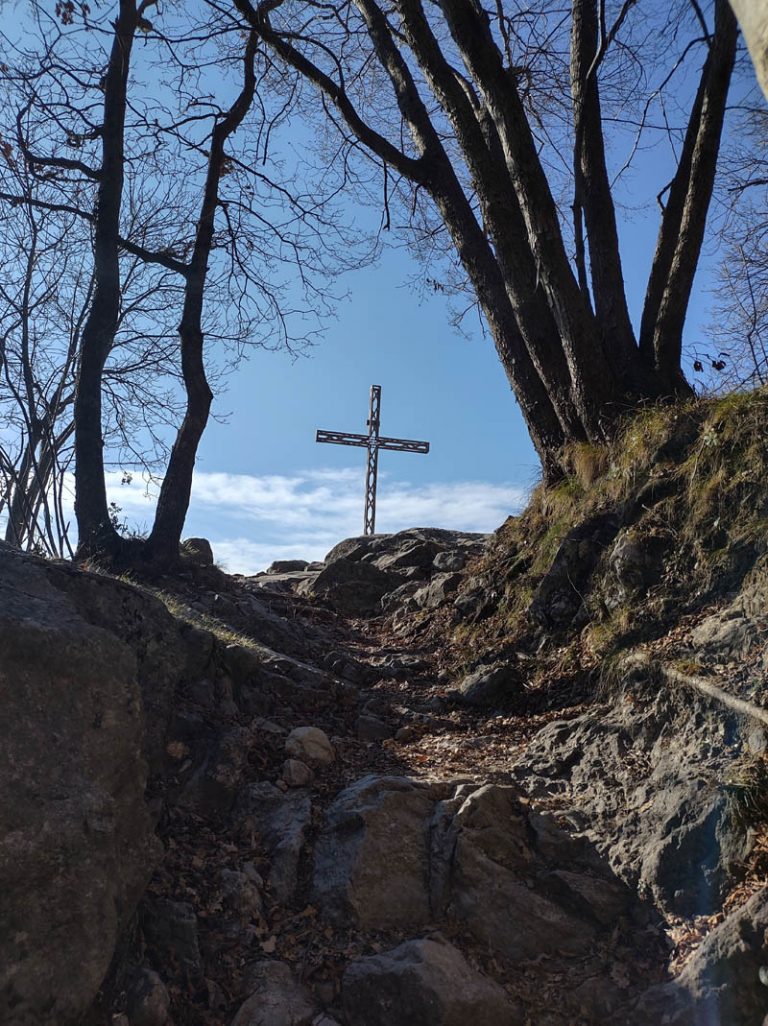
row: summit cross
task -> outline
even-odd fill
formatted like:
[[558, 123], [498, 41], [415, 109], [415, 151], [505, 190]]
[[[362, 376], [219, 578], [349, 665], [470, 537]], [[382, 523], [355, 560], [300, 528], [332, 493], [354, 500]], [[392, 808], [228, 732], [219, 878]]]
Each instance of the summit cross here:
[[372, 385], [370, 391], [370, 403], [367, 435], [360, 434], [336, 432], [318, 429], [315, 442], [363, 447], [368, 449], [365, 490], [364, 535], [374, 535], [375, 525], [378, 461], [378, 454], [381, 449], [425, 454], [429, 453], [429, 442], [379, 436], [381, 395], [381, 385]]

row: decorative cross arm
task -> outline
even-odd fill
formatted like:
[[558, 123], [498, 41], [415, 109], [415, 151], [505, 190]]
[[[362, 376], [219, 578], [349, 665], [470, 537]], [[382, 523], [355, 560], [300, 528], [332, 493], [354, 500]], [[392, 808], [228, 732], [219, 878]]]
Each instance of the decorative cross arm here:
[[431, 443], [424, 441], [391, 438], [382, 436], [374, 436], [350, 433], [335, 432], [317, 429], [316, 442], [363, 447], [374, 445], [380, 449], [428, 454]]

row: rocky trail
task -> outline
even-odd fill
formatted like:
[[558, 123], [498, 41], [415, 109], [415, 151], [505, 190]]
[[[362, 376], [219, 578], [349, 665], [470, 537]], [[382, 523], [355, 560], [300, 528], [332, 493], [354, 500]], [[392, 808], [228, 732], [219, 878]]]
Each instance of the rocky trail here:
[[[612, 694], [558, 683], [556, 650], [547, 688], [525, 676], [532, 655], [458, 666], [443, 633], [478, 614], [476, 566], [490, 539], [426, 530], [344, 542], [321, 564], [279, 564], [256, 578], [228, 577], [211, 566], [203, 545], [187, 573], [147, 590], [112, 578], [28, 559], [2, 548], [3, 659], [23, 684], [11, 729], [2, 739], [18, 794], [0, 850], [0, 876], [9, 896], [0, 979], [8, 1024], [111, 1026], [577, 1026], [590, 1023], [759, 1024], [768, 1010], [766, 943], [765, 840], [736, 817], [722, 781], [746, 744], [766, 746], [764, 735], [707, 702], [660, 689], [651, 675], [635, 669]], [[699, 660], [709, 652], [717, 666], [739, 645], [742, 669], [762, 653], [754, 616], [740, 642], [726, 636], [744, 624], [729, 606], [696, 618]], [[61, 693], [39, 705], [53, 678], [49, 652], [66, 636], [70, 678], [78, 683], [78, 702]], [[29, 779], [30, 751], [45, 765]], [[145, 799], [139, 747], [149, 767]]]

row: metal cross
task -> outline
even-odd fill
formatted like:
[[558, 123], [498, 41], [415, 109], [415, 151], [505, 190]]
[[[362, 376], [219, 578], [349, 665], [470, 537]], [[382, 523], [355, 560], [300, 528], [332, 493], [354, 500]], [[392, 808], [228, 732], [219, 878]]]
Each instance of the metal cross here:
[[372, 385], [370, 391], [370, 404], [367, 435], [327, 431], [318, 429], [315, 442], [354, 446], [368, 448], [365, 492], [364, 535], [374, 535], [375, 524], [378, 456], [379, 449], [427, 454], [429, 450], [429, 442], [383, 437], [379, 435], [381, 394], [381, 385]]

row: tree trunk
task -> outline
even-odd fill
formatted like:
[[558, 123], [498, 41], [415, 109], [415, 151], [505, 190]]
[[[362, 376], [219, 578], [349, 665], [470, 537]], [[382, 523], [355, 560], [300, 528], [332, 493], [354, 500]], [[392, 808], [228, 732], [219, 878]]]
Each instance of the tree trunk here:
[[574, 117], [574, 169], [575, 189], [574, 210], [576, 232], [580, 231], [582, 215], [586, 224], [594, 308], [606, 355], [626, 395], [652, 393], [651, 374], [642, 375], [642, 368], [627, 306], [614, 206], [605, 157], [598, 79], [600, 57], [596, 0], [574, 0], [572, 11], [571, 52], [571, 80]]
[[736, 20], [726, 0], [716, 0], [715, 30], [689, 120], [677, 171], [671, 183], [659, 234], [642, 316], [640, 343], [641, 356], [648, 366], [653, 366], [666, 395], [689, 395], [692, 391], [681, 370], [682, 333], [700, 253], [713, 189], [726, 104], [735, 57], [737, 36]]
[[761, 88], [768, 100], [768, 5], [762, 0], [731, 0], [731, 5], [737, 17], [749, 50]]
[[102, 415], [102, 384], [104, 367], [113, 344], [118, 324], [120, 304], [119, 231], [124, 175], [124, 132], [129, 64], [137, 23], [136, 0], [121, 0], [104, 85], [104, 107], [101, 133], [102, 153], [94, 233], [94, 289], [91, 307], [83, 328], [80, 363], [74, 407], [75, 435], [75, 507], [78, 529], [78, 557], [113, 554], [120, 548], [120, 539], [109, 517], [104, 469]]
[[241, 92], [225, 116], [213, 129], [206, 179], [193, 252], [186, 278], [183, 313], [179, 329], [181, 345], [182, 369], [187, 401], [186, 413], [177, 434], [159, 496], [153, 527], [148, 543], [149, 557], [163, 566], [178, 561], [181, 536], [190, 500], [193, 476], [198, 447], [207, 423], [213, 396], [206, 378], [202, 321], [205, 286], [212, 248], [220, 181], [225, 157], [224, 148], [227, 140], [239, 127], [251, 106], [255, 90], [254, 60], [257, 36], [251, 32], [246, 48], [244, 59], [244, 83]]
[[[576, 439], [587, 437], [571, 398], [571, 378], [559, 341], [557, 327], [537, 278], [535, 266], [527, 243], [525, 223], [508, 175], [503, 153], [494, 124], [486, 117], [466, 84], [462, 84], [442, 54], [423, 11], [420, 0], [398, 0], [405, 37], [425, 74], [429, 86], [450, 119], [471, 175], [486, 229], [492, 241], [508, 298], [513, 308], [518, 329], [534, 367], [546, 390], [565, 436]], [[511, 381], [515, 370], [504, 360], [516, 360], [515, 351], [502, 343], [497, 349]]]

